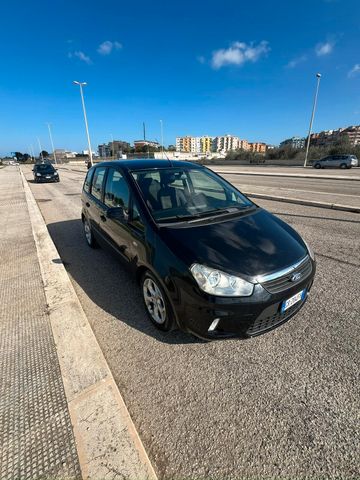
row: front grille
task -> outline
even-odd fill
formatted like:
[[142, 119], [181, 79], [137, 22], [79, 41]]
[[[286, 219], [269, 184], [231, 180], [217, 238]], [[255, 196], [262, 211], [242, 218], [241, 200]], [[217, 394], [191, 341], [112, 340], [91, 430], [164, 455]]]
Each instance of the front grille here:
[[[308, 256], [303, 263], [297, 268], [286, 274], [275, 279], [263, 282], [262, 285], [268, 292], [274, 294], [279, 293], [297, 285], [299, 283], [304, 281], [311, 274], [312, 270], [312, 265], [311, 261]], [[293, 281], [291, 279], [295, 273], [300, 273], [300, 279]]]
[[264, 317], [263, 318], [261, 314], [248, 329], [246, 333], [250, 336], [259, 334], [273, 328], [279, 324], [286, 321], [286, 320], [300, 309], [304, 303], [306, 298], [303, 300], [295, 304], [283, 313], [279, 311], [271, 316]]

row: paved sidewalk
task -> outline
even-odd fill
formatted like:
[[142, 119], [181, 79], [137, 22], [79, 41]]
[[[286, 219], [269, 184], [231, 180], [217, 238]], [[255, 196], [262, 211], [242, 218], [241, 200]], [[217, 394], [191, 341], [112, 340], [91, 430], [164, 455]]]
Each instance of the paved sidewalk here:
[[0, 479], [4, 480], [50, 478], [73, 479], [82, 478], [55, 345], [49, 319], [46, 299], [26, 201], [19, 169], [15, 167], [7, 167], [0, 171], [0, 325]]

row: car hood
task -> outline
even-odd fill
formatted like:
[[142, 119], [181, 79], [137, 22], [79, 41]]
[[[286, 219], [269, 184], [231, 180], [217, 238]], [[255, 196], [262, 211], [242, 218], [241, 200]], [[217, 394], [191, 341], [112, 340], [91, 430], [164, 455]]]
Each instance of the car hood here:
[[295, 263], [301, 259], [308, 253], [303, 241], [298, 233], [283, 221], [261, 208], [257, 208], [255, 211], [227, 220], [214, 219], [212, 223], [197, 225], [191, 224], [186, 227], [180, 226], [162, 227], [159, 232], [163, 240], [171, 250], [189, 266], [194, 263], [200, 263], [235, 275], [239, 274], [251, 281], [257, 276], [278, 271]]

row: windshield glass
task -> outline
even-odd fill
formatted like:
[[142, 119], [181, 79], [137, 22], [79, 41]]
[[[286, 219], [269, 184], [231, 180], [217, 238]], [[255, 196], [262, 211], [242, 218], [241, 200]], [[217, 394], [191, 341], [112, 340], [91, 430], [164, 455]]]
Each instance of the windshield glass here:
[[54, 172], [54, 169], [52, 165], [48, 164], [38, 164], [40, 165], [36, 165], [36, 167], [35, 167], [38, 172], [50, 173]]
[[255, 205], [239, 192], [209, 170], [192, 168], [177, 168], [173, 168], [141, 170], [132, 173], [133, 177], [139, 186], [145, 201], [155, 220], [159, 222], [188, 220], [241, 210]]

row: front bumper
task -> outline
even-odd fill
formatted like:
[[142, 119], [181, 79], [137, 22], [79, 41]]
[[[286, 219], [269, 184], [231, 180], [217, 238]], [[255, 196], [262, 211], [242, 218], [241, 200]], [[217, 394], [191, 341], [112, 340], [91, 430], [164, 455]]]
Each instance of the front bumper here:
[[[220, 339], [236, 337], [249, 337], [256, 336], [274, 329], [287, 321], [299, 311], [305, 303], [312, 286], [316, 267], [313, 261], [310, 275], [301, 282], [292, 287], [277, 293], [270, 293], [258, 283], [251, 297], [235, 298], [216, 297], [206, 294], [195, 288], [190, 289], [188, 285], [181, 289], [181, 305], [176, 313], [181, 327], [201, 338], [208, 339]], [[303, 299], [282, 313], [281, 308], [284, 301], [288, 299], [305, 288], [307, 293]], [[212, 332], [209, 328], [215, 319], [219, 319], [216, 328]]]
[[35, 180], [39, 182], [55, 182], [59, 181], [59, 176], [52, 176], [49, 178], [44, 177], [46, 176], [34, 176]]

